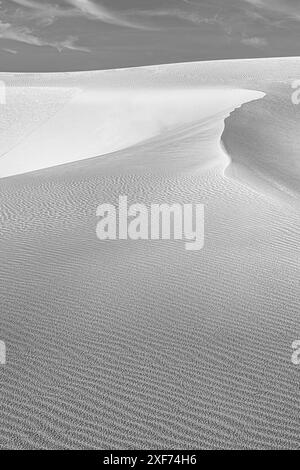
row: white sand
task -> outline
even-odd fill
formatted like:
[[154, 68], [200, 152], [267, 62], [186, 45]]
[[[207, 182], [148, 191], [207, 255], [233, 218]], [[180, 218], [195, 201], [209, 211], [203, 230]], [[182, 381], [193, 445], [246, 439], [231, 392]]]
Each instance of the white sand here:
[[[262, 97], [263, 93], [249, 90], [206, 88], [187, 89], [183, 87], [167, 90], [140, 88], [133, 90], [122, 89], [119, 84], [103, 90], [101, 80], [104, 73], [100, 72], [97, 87], [88, 84], [80, 89], [63, 87], [60, 92], [60, 88], [37, 86], [30, 88], [9, 88], [6, 108], [3, 113], [1, 126], [5, 136], [0, 146], [0, 177], [5, 177], [106, 154], [120, 150], [167, 132], [175, 128], [197, 122], [198, 126], [203, 128], [203, 137], [200, 144], [204, 147], [212, 136], [207, 134], [206, 125], [208, 119], [214, 125], [219, 119], [245, 102]], [[47, 103], [49, 116], [42, 121], [36, 118], [36, 102]], [[16, 143], [15, 137], [17, 126], [27, 130]], [[218, 145], [220, 140], [220, 132], [215, 132], [215, 144]], [[12, 109], [15, 114], [15, 121], [6, 118], [12, 113]], [[59, 100], [62, 107], [53, 114]], [[28, 114], [28, 110], [32, 109], [32, 119]], [[26, 113], [21, 113], [26, 102]], [[68, 93], [70, 100], [63, 100]], [[24, 99], [18, 101], [20, 94]]]
[[[10, 92], [22, 111], [11, 110], [1, 115], [2, 140], [0, 166], [2, 177], [51, 165], [59, 166], [1, 179], [0, 246], [0, 339], [6, 342], [8, 361], [1, 373], [0, 447], [31, 448], [299, 448], [299, 369], [291, 363], [291, 343], [300, 336], [299, 248], [300, 244], [299, 194], [299, 111], [291, 102], [291, 80], [298, 78], [300, 58], [182, 64], [113, 71], [46, 75], [0, 75], [14, 87]], [[205, 204], [206, 222], [205, 249], [188, 254], [180, 241], [126, 241], [100, 242], [95, 235], [97, 205], [102, 202], [117, 203], [119, 194], [127, 194], [131, 202], [192, 202]], [[100, 156], [62, 165], [68, 161], [96, 155]], [[99, 129], [105, 138], [97, 139]], [[33, 107], [31, 93], [37, 98]]]

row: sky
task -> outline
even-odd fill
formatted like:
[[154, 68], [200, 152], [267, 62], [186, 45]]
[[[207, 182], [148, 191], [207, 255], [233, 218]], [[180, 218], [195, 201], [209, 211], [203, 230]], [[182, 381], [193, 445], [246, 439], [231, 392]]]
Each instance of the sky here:
[[0, 0], [0, 72], [46, 72], [118, 68], [154, 64], [219, 59], [288, 56], [298, 56], [300, 43], [300, 0], [53, 0]]

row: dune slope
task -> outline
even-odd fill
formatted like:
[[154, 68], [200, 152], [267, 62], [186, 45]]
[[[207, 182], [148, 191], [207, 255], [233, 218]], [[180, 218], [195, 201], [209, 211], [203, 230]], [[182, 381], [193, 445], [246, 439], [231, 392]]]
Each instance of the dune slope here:
[[[0, 177], [6, 177], [110, 153], [127, 148], [157, 136], [165, 137], [166, 133], [183, 128], [197, 122], [199, 134], [202, 128], [202, 141], [204, 146], [207, 140], [207, 123], [211, 122], [214, 126], [217, 120], [245, 102], [262, 97], [264, 93], [247, 90], [216, 88], [201, 88], [187, 89], [181, 86], [170, 90], [144, 88], [128, 90], [116, 86], [109, 89], [101, 89], [101, 74], [98, 87], [87, 84], [81, 88], [52, 86], [16, 87], [10, 86], [2, 119], [3, 138], [0, 150]], [[220, 135], [217, 131], [215, 136], [210, 132], [210, 141], [215, 140], [215, 144], [219, 145]], [[37, 117], [36, 101], [38, 101], [41, 114]], [[155, 168], [153, 160], [150, 164]], [[29, 115], [28, 108], [33, 112]], [[23, 132], [17, 132], [21, 127]], [[22, 111], [26, 105], [26, 112]]]

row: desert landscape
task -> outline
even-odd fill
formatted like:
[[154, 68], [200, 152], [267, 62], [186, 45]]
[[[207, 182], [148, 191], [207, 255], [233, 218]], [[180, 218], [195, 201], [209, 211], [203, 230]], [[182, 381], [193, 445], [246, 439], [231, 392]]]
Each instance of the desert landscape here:
[[[0, 339], [5, 340], [7, 360], [1, 370], [0, 448], [32, 449], [299, 449], [299, 368], [291, 362], [292, 344], [300, 335], [299, 247], [300, 243], [299, 195], [300, 109], [292, 100], [292, 82], [299, 77], [300, 57], [279, 58], [205, 61], [95, 71], [55, 73], [0, 73], [0, 79], [6, 86], [6, 104], [0, 107], [0, 257]], [[132, 203], [202, 203], [205, 208], [205, 244], [201, 251], [186, 252], [178, 240], [99, 240], [96, 236], [96, 207], [102, 203], [116, 203], [120, 194], [126, 194]]]

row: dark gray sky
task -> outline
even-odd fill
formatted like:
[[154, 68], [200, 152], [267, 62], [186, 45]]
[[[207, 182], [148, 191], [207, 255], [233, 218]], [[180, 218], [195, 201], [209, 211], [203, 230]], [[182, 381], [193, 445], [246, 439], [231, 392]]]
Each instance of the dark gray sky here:
[[213, 59], [282, 56], [299, 56], [300, 34], [300, 0], [55, 0], [0, 0], [0, 71], [55, 71], [101, 69], [163, 63]]

